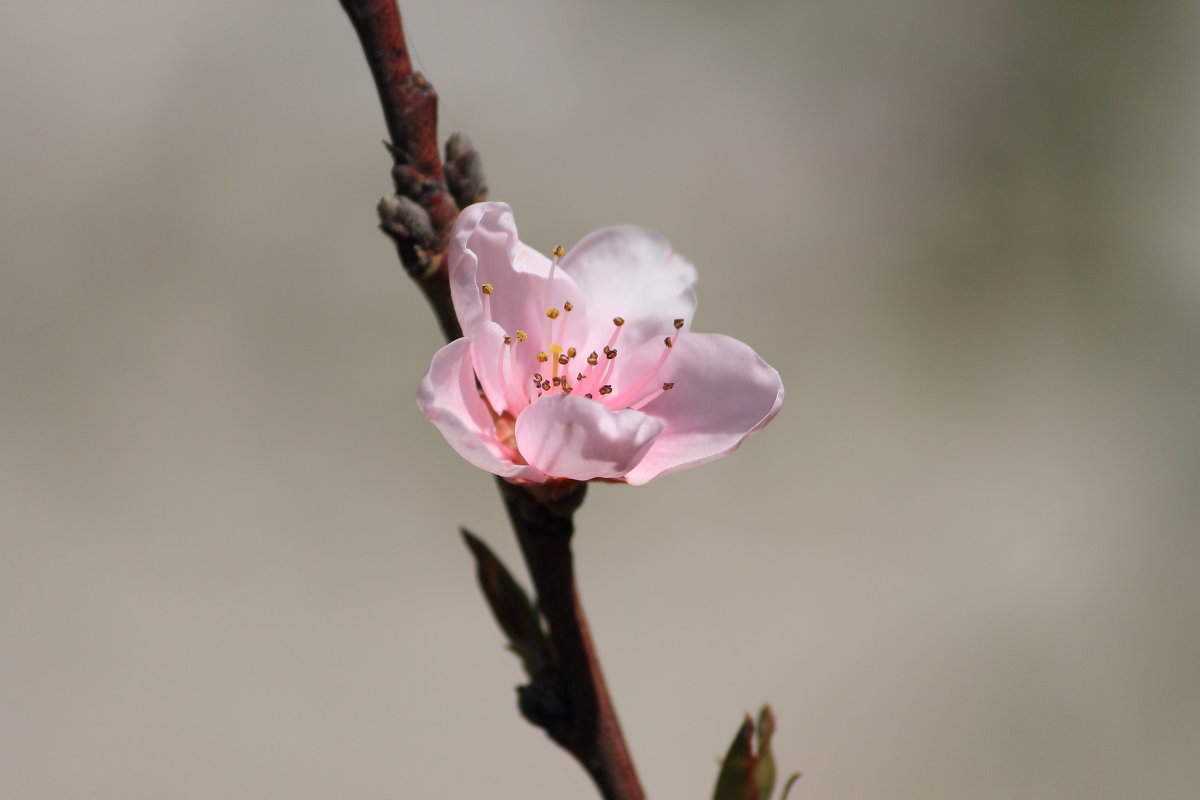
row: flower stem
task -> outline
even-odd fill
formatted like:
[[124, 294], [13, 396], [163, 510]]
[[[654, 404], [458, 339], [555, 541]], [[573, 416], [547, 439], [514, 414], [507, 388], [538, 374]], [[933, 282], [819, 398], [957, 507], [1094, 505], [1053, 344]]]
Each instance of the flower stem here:
[[521, 711], [530, 722], [545, 729], [550, 738], [573, 755], [591, 777], [605, 800], [644, 800], [644, 795], [610, 698], [579, 597], [570, 542], [573, 531], [573, 514], [584, 498], [587, 483], [564, 482], [550, 489], [532, 489], [497, 479], [536, 592], [539, 609], [548, 626], [552, 667], [521, 693]]

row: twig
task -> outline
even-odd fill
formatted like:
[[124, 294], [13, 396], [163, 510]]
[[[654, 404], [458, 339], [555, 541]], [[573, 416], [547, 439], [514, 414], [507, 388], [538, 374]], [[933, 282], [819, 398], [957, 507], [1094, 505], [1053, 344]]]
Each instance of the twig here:
[[574, 530], [572, 515], [584, 498], [587, 483], [569, 482], [534, 488], [515, 485], [498, 478], [501, 492], [536, 591], [538, 607], [548, 626], [551, 668], [524, 688], [520, 696], [521, 711], [529, 721], [545, 729], [550, 738], [573, 755], [593, 779], [605, 800], [645, 800], [610, 698], [578, 594], [570, 541]]
[[[497, 481], [536, 590], [538, 607], [549, 628], [550, 664], [520, 696], [521, 712], [576, 758], [592, 778], [605, 800], [645, 800], [606, 687], [577, 590], [570, 544], [574, 513], [584, 498], [586, 483], [562, 482], [537, 489]], [[461, 203], [479, 201], [487, 191], [477, 156], [466, 137], [453, 137], [446, 150], [454, 191], [448, 189], [437, 147], [437, 94], [421, 74], [413, 72], [396, 0], [340, 0], [360, 39], [378, 91], [389, 135], [396, 196], [380, 201], [381, 228], [395, 241], [401, 261], [429, 300], [448, 341], [462, 336], [451, 302], [446, 263], [448, 236]]]

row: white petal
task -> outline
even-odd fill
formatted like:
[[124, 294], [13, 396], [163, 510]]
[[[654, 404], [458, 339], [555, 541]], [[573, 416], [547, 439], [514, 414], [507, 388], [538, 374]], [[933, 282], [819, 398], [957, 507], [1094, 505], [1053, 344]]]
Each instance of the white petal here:
[[735, 450], [745, 439], [768, 423], [779, 411], [785, 391], [779, 373], [741, 341], [717, 334], [689, 333], [681, 338], [661, 372], [647, 388], [651, 389], [665, 382], [674, 382], [674, 388], [663, 393], [642, 408], [644, 412], [664, 421], [665, 428], [641, 462], [626, 476], [630, 484], [642, 484], [662, 475], [711, 461]]
[[471, 366], [470, 343], [467, 338], [461, 338], [441, 348], [435, 355], [429, 369], [420, 384], [417, 397], [418, 405], [458, 453], [475, 466], [506, 478], [519, 478], [531, 481], [542, 481], [546, 477], [534, 467], [515, 463], [515, 454], [498, 440], [492, 418], [475, 385], [475, 376]]
[[516, 434], [518, 448], [525, 459], [549, 476], [582, 480], [598, 478], [618, 479], [638, 464], [663, 428], [663, 423], [640, 412], [630, 410], [614, 411], [586, 398], [554, 394], [542, 397], [527, 408], [517, 419]]

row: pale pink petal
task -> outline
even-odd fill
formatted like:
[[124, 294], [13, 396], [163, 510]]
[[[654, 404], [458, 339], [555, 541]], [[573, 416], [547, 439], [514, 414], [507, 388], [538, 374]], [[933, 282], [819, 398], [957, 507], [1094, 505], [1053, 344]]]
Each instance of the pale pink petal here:
[[671, 381], [675, 386], [641, 408], [644, 412], [662, 420], [666, 426], [643, 459], [626, 476], [629, 484], [641, 484], [667, 473], [708, 462], [735, 450], [747, 437], [768, 423], [779, 411], [784, 395], [784, 389], [778, 372], [764, 361], [748, 345], [724, 335], [691, 333], [682, 337], [661, 372], [647, 388], [653, 389]]
[[512, 376], [511, 344], [504, 345], [505, 331], [495, 322], [485, 322], [479, 326], [471, 340], [471, 362], [476, 376], [492, 408], [498, 413], [510, 412], [514, 417], [528, 402], [528, 397], [520, 398], [511, 390]]
[[[561, 308], [564, 300], [569, 300], [578, 308], [560, 323], [574, 338], [581, 339], [586, 331], [585, 300], [573, 280], [561, 270], [556, 270], [553, 286], [547, 285], [551, 261], [519, 241], [511, 209], [504, 203], [480, 203], [468, 207], [461, 212], [451, 233], [448, 264], [453, 304], [465, 335], [475, 338], [486, 322], [493, 321], [511, 336], [519, 330], [527, 332], [539, 350], [550, 347], [550, 322], [544, 314], [549, 306]], [[492, 293], [485, 298], [480, 288], [485, 284], [491, 285]]]
[[474, 372], [471, 367], [470, 342], [463, 337], [443, 347], [435, 355], [428, 371], [419, 386], [417, 400], [419, 406], [457, 452], [475, 466], [506, 478], [540, 481], [546, 477], [535, 467], [514, 463], [515, 453], [498, 440], [492, 418], [476, 388]]
[[689, 327], [697, 304], [693, 288], [696, 278], [695, 268], [687, 259], [674, 252], [666, 239], [653, 231], [633, 226], [618, 226], [599, 230], [586, 236], [567, 253], [561, 264], [563, 270], [570, 274], [588, 299], [589, 330], [594, 336], [612, 329], [612, 319], [618, 316], [627, 321], [620, 335], [626, 346], [637, 346], [647, 341], [674, 333], [671, 321], [681, 317]]
[[620, 478], [639, 463], [663, 428], [663, 423], [638, 411], [628, 410], [614, 411], [585, 398], [554, 393], [538, 399], [518, 417], [516, 427], [517, 446], [524, 458], [549, 476], [581, 480], [600, 478]]

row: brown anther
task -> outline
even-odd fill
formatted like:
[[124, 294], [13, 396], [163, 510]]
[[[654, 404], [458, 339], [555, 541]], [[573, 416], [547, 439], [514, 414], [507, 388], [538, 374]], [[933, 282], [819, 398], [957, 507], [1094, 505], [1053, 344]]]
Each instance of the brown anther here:
[[603, 385], [599, 391], [601, 395], [607, 395], [612, 393], [613, 389], [612, 385]]
[[535, 386], [540, 386], [543, 380], [543, 376], [539, 373], [535, 373], [533, 377], [533, 382]]
[[625, 321], [622, 317], [618, 316], [613, 318], [613, 324], [618, 327], [625, 325]]
[[674, 328], [677, 330], [681, 330], [684, 324], [684, 319], [680, 318], [673, 321]]
[[550, 381], [543, 381], [541, 388], [547, 391], [551, 388], [551, 384], [552, 385]]
[[563, 305], [564, 311], [570, 312], [573, 308], [573, 304], [569, 301], [564, 301]]
[[594, 399], [592, 393], [585, 393], [584, 397], [588, 399]]
[[537, 354], [536, 359], [541, 363], [545, 363], [549, 361], [549, 355], [543, 351]]
[[585, 377], [585, 375], [581, 372], [577, 374], [577, 381], [583, 381]]
[[664, 340], [665, 346], [669, 348], [673, 347], [674, 343], [672, 337], [667, 336]]
[[493, 293], [494, 289], [493, 285], [489, 283], [485, 283], [481, 285], [481, 290], [484, 295], [490, 295]]
[[557, 376], [553, 377], [551, 382], [553, 386], [560, 386], [562, 381], [561, 377]]
[[586, 359], [589, 365], [596, 365], [598, 362], [598, 355], [594, 350]]
[[573, 387], [569, 385], [564, 385], [562, 389], [563, 393], [567, 395], [571, 394], [573, 390]]
[[561, 258], [565, 252], [564, 248], [561, 246], [557, 246], [552, 250], [553, 255]]
[[614, 348], [606, 350], [606, 357], [611, 360], [617, 356], [617, 350]]
[[667, 382], [662, 384], [663, 391], [667, 391], [673, 389], [676, 383], [673, 382]]
[[516, 337], [519, 342], [523, 342], [527, 340], [528, 336], [526, 332], [518, 330], [516, 333]]
[[505, 335], [503, 339], [504, 344], [507, 345], [511, 345], [513, 340], [511, 336], [507, 335]]
[[560, 314], [559, 309], [552, 307], [547, 309], [545, 313], [547, 317], [553, 320], [558, 318]]
[[564, 353], [560, 353], [557, 360], [558, 364], [563, 365], [568, 364], [569, 359], [568, 355]]
[[570, 346], [567, 350], [567, 354], [568, 358], [573, 359], [577, 353], [576, 348]]
[[611, 350], [611, 348], [607, 345], [603, 346], [603, 351], [606, 356]]

